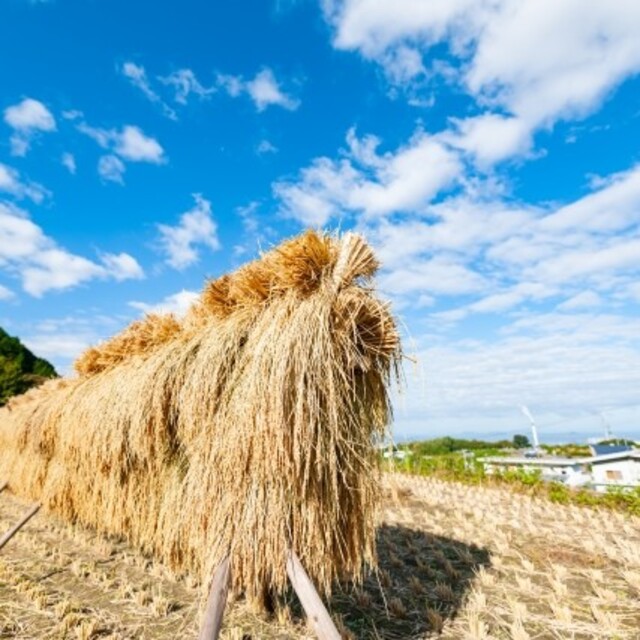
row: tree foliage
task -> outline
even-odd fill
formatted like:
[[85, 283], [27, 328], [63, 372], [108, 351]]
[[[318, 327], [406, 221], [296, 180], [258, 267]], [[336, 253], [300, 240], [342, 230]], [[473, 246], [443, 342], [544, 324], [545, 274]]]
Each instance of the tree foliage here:
[[526, 435], [518, 434], [513, 437], [513, 444], [515, 448], [520, 449], [527, 448], [531, 446], [528, 438]]
[[424, 441], [409, 443], [408, 448], [415, 454], [425, 456], [441, 455], [463, 450], [476, 451], [482, 450], [512, 448], [512, 442], [504, 440], [495, 442], [490, 442], [474, 439], [460, 439], [447, 436]]
[[0, 406], [4, 405], [13, 396], [23, 393], [32, 387], [42, 383], [47, 379], [57, 377], [55, 369], [48, 361], [37, 357], [16, 338], [9, 335], [0, 327]]

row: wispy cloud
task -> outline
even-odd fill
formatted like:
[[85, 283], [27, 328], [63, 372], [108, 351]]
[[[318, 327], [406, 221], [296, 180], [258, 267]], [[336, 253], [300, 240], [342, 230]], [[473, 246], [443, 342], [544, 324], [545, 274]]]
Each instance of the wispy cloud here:
[[194, 72], [190, 69], [180, 69], [166, 76], [161, 76], [157, 79], [165, 85], [174, 89], [174, 100], [181, 105], [187, 105], [190, 95], [193, 95], [200, 99], [206, 99], [218, 90], [214, 87], [206, 87], [201, 84]]
[[77, 170], [76, 162], [75, 158], [73, 154], [68, 152], [64, 152], [61, 157], [61, 162], [64, 167], [73, 175], [75, 175]]
[[123, 159], [133, 162], [144, 162], [159, 164], [166, 162], [166, 158], [163, 148], [155, 138], [146, 135], [138, 126], [126, 125], [119, 129], [105, 129], [92, 127], [81, 121], [77, 126], [78, 130], [96, 141], [101, 147], [112, 150]]
[[253, 101], [258, 111], [262, 111], [271, 106], [278, 106], [292, 111], [297, 109], [300, 104], [299, 100], [284, 92], [271, 69], [265, 68], [258, 73], [254, 78], [245, 84], [245, 89]]
[[256, 148], [256, 152], [258, 155], [273, 154], [278, 153], [278, 148], [272, 143], [268, 139], [264, 139], [259, 142]]
[[197, 77], [196, 72], [189, 68], [178, 69], [166, 75], [157, 76], [158, 85], [154, 86], [142, 65], [129, 61], [123, 64], [120, 69], [123, 76], [142, 92], [150, 102], [160, 105], [164, 114], [173, 120], [177, 119], [177, 112], [166, 104], [160, 93], [162, 89], [171, 90], [174, 103], [183, 107], [187, 105], [191, 99], [206, 100], [220, 91], [234, 98], [247, 95], [253, 102], [257, 111], [261, 112], [272, 106], [276, 106], [293, 111], [299, 107], [300, 100], [285, 91], [271, 68], [265, 66], [253, 78], [247, 79], [243, 76], [218, 73], [209, 87]]
[[111, 155], [100, 156], [98, 163], [98, 173], [103, 180], [109, 182], [114, 182], [123, 186], [124, 182], [123, 176], [126, 170], [125, 164], [117, 156], [109, 154]]
[[266, 66], [251, 80], [247, 80], [242, 76], [219, 74], [217, 78], [218, 85], [232, 97], [236, 97], [246, 94], [251, 98], [258, 112], [262, 112], [271, 106], [279, 106], [292, 112], [300, 106], [300, 100], [284, 91], [280, 83], [276, 78], [274, 72]]
[[145, 134], [138, 126], [126, 125], [118, 129], [107, 129], [91, 126], [81, 119], [76, 125], [77, 130], [94, 140], [100, 147], [110, 152], [100, 157], [97, 166], [98, 174], [104, 182], [113, 182], [123, 185], [126, 166], [123, 161], [132, 162], [142, 162], [160, 165], [168, 162], [167, 157], [161, 144], [154, 138]]
[[15, 296], [14, 292], [7, 287], [3, 285], [0, 285], [0, 301], [6, 301], [11, 299], [15, 297]]
[[127, 61], [121, 67], [121, 72], [124, 77], [127, 78], [132, 85], [141, 91], [146, 98], [160, 107], [164, 115], [173, 120], [177, 120], [177, 115], [175, 111], [164, 102], [157, 92], [152, 89], [150, 81], [147, 76], [145, 68], [131, 61]]
[[0, 162], [0, 191], [13, 196], [19, 199], [28, 198], [37, 203], [40, 203], [48, 195], [48, 191], [39, 184], [22, 179], [18, 171]]
[[214, 251], [220, 249], [220, 244], [217, 233], [217, 225], [212, 215], [211, 203], [199, 194], [194, 194], [195, 206], [181, 215], [178, 224], [174, 226], [163, 224], [158, 225], [160, 236], [159, 240], [161, 249], [166, 255], [166, 261], [168, 265], [176, 269], [181, 270], [196, 263], [200, 257], [197, 247], [204, 246]]

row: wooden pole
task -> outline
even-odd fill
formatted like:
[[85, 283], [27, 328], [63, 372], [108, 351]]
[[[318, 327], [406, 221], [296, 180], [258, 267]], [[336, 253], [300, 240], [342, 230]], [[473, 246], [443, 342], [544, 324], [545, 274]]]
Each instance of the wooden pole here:
[[35, 504], [25, 515], [21, 520], [0, 539], [0, 549], [2, 549], [21, 528], [38, 512], [41, 507], [41, 504]]
[[316, 635], [319, 640], [341, 640], [341, 637], [321, 599], [295, 552], [290, 551], [287, 558], [286, 567], [289, 578]]
[[214, 572], [210, 591], [206, 606], [204, 618], [200, 630], [198, 640], [217, 640], [222, 624], [223, 615], [227, 600], [230, 583], [230, 561], [228, 556], [223, 559]]

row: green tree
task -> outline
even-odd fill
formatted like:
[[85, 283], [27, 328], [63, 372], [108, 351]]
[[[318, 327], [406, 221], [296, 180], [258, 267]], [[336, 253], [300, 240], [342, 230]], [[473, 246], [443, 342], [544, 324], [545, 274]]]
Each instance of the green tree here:
[[32, 387], [42, 383], [47, 379], [57, 377], [57, 373], [52, 365], [45, 360], [37, 357], [21, 343], [19, 339], [9, 335], [0, 327], [0, 406], [4, 405], [13, 396], [23, 393]]
[[528, 437], [524, 435], [518, 434], [513, 437], [513, 446], [518, 449], [526, 448], [531, 446]]

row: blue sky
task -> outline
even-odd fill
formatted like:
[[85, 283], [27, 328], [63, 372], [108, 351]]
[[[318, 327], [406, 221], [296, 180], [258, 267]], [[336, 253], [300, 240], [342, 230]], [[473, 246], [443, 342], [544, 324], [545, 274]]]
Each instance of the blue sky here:
[[396, 400], [396, 435], [512, 434], [527, 428], [518, 406], [526, 403], [538, 418], [543, 436], [601, 430], [600, 411], [618, 432], [640, 436], [640, 77], [640, 5], [633, 0], [600, 3], [575, 0], [393, 0], [257, 1], [220, 4], [187, 0], [161, 3], [94, 0], [4, 0], [0, 25], [0, 324], [67, 373], [76, 354], [150, 310], [182, 311], [205, 280], [235, 267], [264, 248], [309, 226], [359, 230], [376, 246], [384, 265], [377, 282], [406, 328], [406, 351], [416, 356], [419, 364], [406, 363], [407, 389]]

